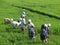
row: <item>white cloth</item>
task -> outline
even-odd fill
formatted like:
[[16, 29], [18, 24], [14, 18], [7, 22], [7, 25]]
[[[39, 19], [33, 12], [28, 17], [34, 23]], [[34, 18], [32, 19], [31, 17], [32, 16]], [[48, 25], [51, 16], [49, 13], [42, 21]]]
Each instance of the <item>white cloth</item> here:
[[22, 18], [19, 18], [18, 21], [21, 22]]
[[11, 25], [16, 28], [17, 27], [21, 24], [21, 22], [17, 23], [19, 22], [14, 21], [10, 23], [12, 24]]
[[44, 24], [44, 27], [50, 27], [52, 25], [50, 24]]
[[27, 14], [23, 11], [21, 15], [23, 17], [27, 16], [25, 15]]
[[25, 27], [23, 26], [27, 23], [26, 22], [25, 18], [22, 18], [21, 23], [21, 27]]
[[27, 15], [23, 14], [20, 16], [25, 18], [26, 16]]
[[26, 26], [28, 27], [26, 28], [31, 29], [31, 26], [35, 27], [33, 23], [32, 22]]

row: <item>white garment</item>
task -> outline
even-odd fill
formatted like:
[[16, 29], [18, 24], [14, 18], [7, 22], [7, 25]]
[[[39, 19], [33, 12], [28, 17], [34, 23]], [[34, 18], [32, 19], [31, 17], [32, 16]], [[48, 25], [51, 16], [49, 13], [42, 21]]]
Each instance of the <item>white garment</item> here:
[[17, 23], [19, 22], [14, 21], [10, 23], [12, 24], [11, 25], [16, 28], [17, 27], [21, 24], [21, 22]]
[[25, 15], [27, 14], [23, 11], [21, 15], [23, 17], [27, 16]]
[[52, 25], [50, 24], [44, 24], [44, 27], [50, 27]]
[[25, 27], [23, 26], [27, 23], [26, 22], [25, 18], [22, 18], [21, 23], [21, 27]]
[[19, 18], [18, 21], [21, 22], [22, 18]]
[[31, 24], [34, 28], [36, 26], [31, 22]]
[[28, 27], [26, 28], [31, 29], [31, 26], [35, 27], [33, 23], [32, 22], [26, 26]]

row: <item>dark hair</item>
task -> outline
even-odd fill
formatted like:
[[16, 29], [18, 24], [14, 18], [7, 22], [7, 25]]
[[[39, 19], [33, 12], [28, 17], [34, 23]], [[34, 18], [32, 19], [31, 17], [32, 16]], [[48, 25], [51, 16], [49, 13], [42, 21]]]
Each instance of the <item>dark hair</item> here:
[[44, 25], [43, 23], [41, 26], [41, 31], [43, 29]]

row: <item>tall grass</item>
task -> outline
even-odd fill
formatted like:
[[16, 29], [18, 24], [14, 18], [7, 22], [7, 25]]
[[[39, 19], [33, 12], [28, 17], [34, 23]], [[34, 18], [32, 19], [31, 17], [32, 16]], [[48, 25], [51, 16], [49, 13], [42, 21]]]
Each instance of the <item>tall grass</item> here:
[[[47, 16], [42, 16], [44, 15], [34, 13], [27, 10], [26, 9], [26, 14], [27, 18], [26, 21], [28, 21], [28, 19], [31, 19], [32, 21], [35, 25], [35, 30], [37, 31], [36, 38], [33, 40], [29, 40], [28, 35], [28, 30], [26, 30], [23, 32], [22, 33], [20, 27], [17, 28], [19, 29], [13, 29], [11, 25], [12, 24], [4, 24], [3, 22], [4, 18], [8, 17], [11, 18], [12, 18], [17, 21], [21, 14], [22, 10], [23, 9], [11, 6], [11, 4], [19, 5], [22, 6], [32, 8], [32, 9], [42, 11], [48, 13], [53, 13], [55, 16], [56, 12], [55, 14], [56, 11], [58, 16], [60, 15], [58, 15], [59, 11], [58, 11], [60, 8], [59, 9], [60, 6], [56, 4], [59, 4], [59, 1], [53, 0], [52, 1], [51, 3], [51, 0], [45, 0], [47, 1], [41, 0], [36, 0], [38, 1], [33, 0], [27, 1], [29, 0], [0, 0], [0, 6], [1, 4], [0, 11], [0, 45], [60, 45], [60, 35], [59, 37], [60, 33], [60, 21], [54, 18], [51, 18]], [[45, 23], [51, 23], [50, 32], [49, 39], [48, 37], [48, 42], [46, 44], [42, 44], [40, 38], [40, 29], [42, 24], [44, 24]]]

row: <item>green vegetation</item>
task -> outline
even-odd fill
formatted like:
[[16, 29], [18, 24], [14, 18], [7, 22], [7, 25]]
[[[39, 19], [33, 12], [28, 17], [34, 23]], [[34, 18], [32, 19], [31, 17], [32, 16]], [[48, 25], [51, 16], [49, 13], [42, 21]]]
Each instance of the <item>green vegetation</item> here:
[[50, 14], [56, 15], [56, 16], [60, 17], [59, 15], [60, 13], [59, 9], [60, 11], [60, 4], [59, 6], [60, 2], [59, 0], [44, 0], [46, 1], [42, 0], [36, 0], [38, 1], [33, 0], [27, 1], [29, 0], [0, 0], [0, 45], [43, 45], [42, 43], [41, 42], [39, 35], [41, 24], [47, 23], [51, 23], [52, 26], [50, 28], [50, 35], [47, 43], [45, 44], [44, 45], [60, 45], [60, 35], [59, 37], [60, 33], [60, 20], [53, 18], [51, 18], [47, 16], [42, 16], [44, 15], [34, 13], [27, 10], [26, 9], [27, 21], [28, 19], [32, 19], [32, 20], [36, 27], [37, 32], [36, 37], [34, 40], [29, 40], [28, 37], [28, 32], [26, 29], [23, 34], [23, 31], [22, 33], [19, 26], [18, 29], [13, 29], [11, 25], [9, 24], [3, 24], [3, 22], [4, 18], [9, 17], [7, 18], [12, 18], [17, 21], [21, 14], [22, 10], [22, 8], [20, 8], [12, 6], [13, 5], [18, 5], [18, 6], [31, 8], [31, 9], [43, 12]]

